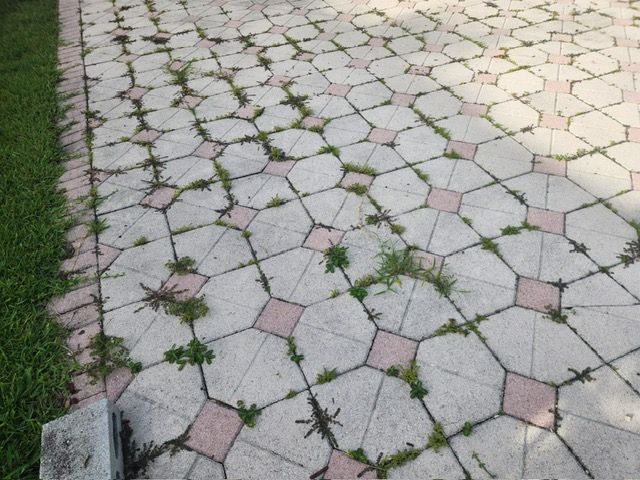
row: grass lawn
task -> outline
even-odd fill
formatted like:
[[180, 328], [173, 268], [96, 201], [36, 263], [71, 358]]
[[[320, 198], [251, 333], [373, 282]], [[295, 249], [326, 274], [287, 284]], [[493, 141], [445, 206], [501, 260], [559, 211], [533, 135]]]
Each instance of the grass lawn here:
[[62, 291], [62, 283], [56, 277], [63, 251], [62, 247], [65, 224], [63, 220], [64, 198], [54, 189], [62, 170], [59, 163], [64, 154], [56, 143], [57, 133], [55, 125], [58, 112], [56, 102], [57, 0], [0, 0], [0, 200], [0, 479], [37, 478], [41, 424], [64, 414], [63, 402], [70, 369], [61, 335], [62, 331], [46, 314], [45, 306], [51, 296]]

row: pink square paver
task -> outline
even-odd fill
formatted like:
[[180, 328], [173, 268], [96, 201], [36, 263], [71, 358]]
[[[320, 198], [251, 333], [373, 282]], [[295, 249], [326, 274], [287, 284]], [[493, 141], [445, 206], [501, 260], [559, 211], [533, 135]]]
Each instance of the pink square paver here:
[[353, 59], [349, 62], [348, 66], [354, 68], [365, 69], [370, 63], [370, 61], [365, 59]]
[[147, 92], [147, 89], [140, 87], [133, 87], [127, 92], [127, 96], [131, 99], [134, 100], [138, 100], [142, 98]]
[[384, 45], [385, 41], [383, 38], [376, 37], [372, 37], [368, 42], [368, 46], [369, 45], [373, 47], [381, 47]]
[[414, 66], [411, 66], [408, 73], [414, 75], [421, 75], [425, 76], [430, 74], [431, 70], [431, 67], [412, 65]]
[[307, 238], [303, 246], [314, 250], [323, 251], [337, 244], [341, 241], [344, 234], [343, 231], [327, 227], [315, 226]]
[[558, 309], [560, 305], [560, 293], [559, 288], [551, 284], [528, 278], [520, 277], [518, 282], [516, 300], [518, 306], [535, 310], [545, 313], [551, 309]]
[[272, 86], [281, 87], [288, 84], [291, 80], [291, 78], [286, 76], [274, 75], [266, 83]]
[[443, 48], [444, 48], [443, 45], [435, 44], [428, 44], [424, 46], [424, 51], [435, 53], [439, 53], [442, 52]]
[[566, 130], [568, 127], [568, 119], [562, 116], [550, 114], [543, 114], [540, 122], [540, 126], [544, 128], [554, 129], [559, 130]]
[[234, 205], [231, 210], [220, 217], [220, 220], [226, 223], [234, 226], [240, 229], [245, 229], [250, 223], [257, 213], [257, 211], [253, 209], [246, 207]]
[[563, 213], [531, 207], [528, 207], [527, 222], [532, 225], [538, 227], [543, 231], [562, 235], [564, 232], [565, 217]]
[[409, 107], [415, 101], [416, 97], [415, 95], [406, 94], [402, 93], [394, 93], [391, 98], [391, 104], [404, 107]]
[[379, 330], [377, 333], [367, 360], [367, 364], [372, 367], [386, 370], [393, 366], [400, 366], [407, 367], [413, 358], [417, 349], [417, 342], [397, 335]]
[[323, 127], [324, 125], [324, 121], [323, 119], [311, 116], [308, 116], [303, 119], [302, 123], [304, 127], [308, 129], [310, 128], [314, 128]]
[[623, 98], [625, 102], [629, 103], [640, 104], [640, 92], [633, 91], [629, 91], [625, 90], [624, 92], [623, 90]]
[[462, 197], [462, 194], [458, 192], [435, 188], [433, 188], [429, 194], [427, 200], [427, 205], [431, 208], [452, 213], [456, 213], [459, 209]]
[[189, 273], [181, 275], [173, 273], [162, 289], [175, 292], [178, 299], [183, 300], [195, 296], [201, 288], [207, 282], [207, 277], [194, 273]]
[[285, 161], [272, 161], [268, 162], [263, 172], [268, 174], [277, 176], [286, 177], [286, 176], [294, 165], [296, 161], [290, 160]]
[[554, 426], [556, 393], [554, 388], [546, 384], [512, 373], [507, 373], [505, 387], [503, 403], [503, 409], [505, 413], [521, 419], [543, 428], [551, 429]]
[[634, 190], [640, 191], [640, 173], [638, 172], [631, 172], [632, 184], [633, 191]]
[[142, 130], [129, 139], [133, 142], [147, 143], [151, 143], [161, 136], [161, 133], [157, 131], [149, 129], [144, 129], [146, 130]]
[[486, 115], [488, 109], [486, 105], [477, 104], [469, 103], [463, 103], [461, 109], [461, 113], [468, 116], [479, 117]]
[[567, 65], [571, 63], [571, 58], [563, 55], [549, 55], [549, 62], [560, 65]]
[[202, 158], [211, 159], [221, 152], [224, 148], [223, 145], [219, 144], [215, 142], [211, 142], [205, 141], [197, 148], [193, 154], [194, 155]]
[[234, 28], [236, 28], [242, 25], [242, 22], [240, 21], [234, 20], [230, 20], [223, 24], [227, 27]]
[[288, 27], [280, 26], [273, 26], [269, 31], [270, 33], [279, 34], [283, 34], [287, 32], [288, 31]]
[[454, 153], [458, 155], [462, 158], [469, 160], [473, 160], [475, 155], [477, 146], [474, 144], [465, 142], [453, 141], [449, 141], [446, 149], [446, 153]]
[[341, 186], [345, 188], [358, 184], [368, 186], [372, 183], [373, 177], [365, 174], [353, 172], [348, 172], [344, 177], [341, 182]]
[[559, 93], [570, 93], [571, 88], [571, 84], [567, 81], [563, 81], [547, 80], [544, 87], [545, 91]]
[[185, 444], [192, 449], [213, 459], [219, 462], [223, 462], [242, 426], [242, 421], [234, 410], [219, 405], [212, 401], [207, 401], [189, 431], [189, 437]]
[[557, 160], [553, 158], [547, 157], [536, 156], [534, 160], [534, 172], [554, 175], [561, 176], [566, 176], [567, 165], [565, 161]]
[[474, 80], [476, 83], [489, 84], [495, 84], [497, 79], [497, 76], [493, 74], [479, 73], [477, 75], [476, 73]]
[[268, 302], [258, 318], [255, 325], [257, 329], [283, 337], [289, 337], [293, 331], [304, 310], [304, 307], [277, 299], [271, 298]]
[[629, 127], [628, 130], [628, 140], [632, 142], [636, 142], [640, 143], [640, 128]]
[[175, 189], [168, 187], [160, 187], [150, 194], [145, 197], [140, 204], [157, 209], [164, 209], [171, 204], [175, 194]]
[[202, 98], [197, 96], [189, 95], [187, 95], [182, 98], [181, 103], [184, 106], [188, 108], [193, 108], [195, 107], [202, 102]]
[[369, 141], [380, 144], [384, 144], [392, 142], [395, 138], [398, 132], [391, 130], [379, 128], [373, 128], [368, 137]]
[[249, 105], [246, 105], [237, 110], [236, 115], [237, 117], [248, 120], [253, 119], [259, 109], [257, 107]]
[[500, 57], [505, 55], [505, 51], [502, 49], [489, 49], [489, 48], [484, 50], [483, 55], [483, 56], [488, 57]]
[[337, 450], [333, 450], [329, 462], [328, 466], [323, 478], [329, 480], [335, 480], [356, 479], [360, 478], [365, 479], [374, 479], [378, 477], [373, 469], [365, 473], [361, 473], [368, 467], [366, 464], [356, 461], [341, 451]]
[[353, 20], [354, 16], [350, 14], [349, 14], [344, 13], [337, 16], [336, 20], [344, 22], [350, 22]]
[[338, 84], [330, 84], [328, 88], [326, 89], [325, 93], [331, 95], [338, 96], [342, 96], [342, 97], [346, 96], [349, 91], [352, 88], [348, 85]]
[[329, 41], [333, 39], [334, 38], [336, 34], [332, 32], [321, 32], [316, 38], [317, 40], [324, 41]]

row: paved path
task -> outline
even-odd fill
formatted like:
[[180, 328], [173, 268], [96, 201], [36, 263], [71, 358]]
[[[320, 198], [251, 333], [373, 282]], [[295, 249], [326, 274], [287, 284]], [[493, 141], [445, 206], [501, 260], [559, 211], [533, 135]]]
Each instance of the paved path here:
[[[621, 1], [356, 1], [83, 0], [82, 13], [94, 167], [99, 170], [99, 239], [104, 255], [117, 258], [101, 277], [105, 333], [119, 337], [143, 370], [131, 380], [122, 370], [108, 380], [108, 393], [124, 411], [137, 442], [164, 443], [190, 430], [186, 448], [159, 456], [142, 475], [152, 478], [309, 478], [353, 478], [372, 464], [362, 477], [420, 478], [505, 477], [625, 478], [640, 476], [640, 137], [640, 24], [638, 10]], [[189, 344], [204, 356], [192, 366], [167, 362]]]

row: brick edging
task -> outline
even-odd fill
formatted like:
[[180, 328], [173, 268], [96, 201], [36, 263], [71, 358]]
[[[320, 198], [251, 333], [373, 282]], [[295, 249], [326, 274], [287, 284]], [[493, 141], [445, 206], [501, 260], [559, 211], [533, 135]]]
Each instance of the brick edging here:
[[92, 338], [103, 330], [100, 311], [101, 299], [98, 272], [106, 268], [119, 254], [117, 250], [99, 245], [96, 234], [91, 232], [87, 224], [96, 218], [94, 208], [87, 206], [86, 200], [91, 196], [92, 175], [90, 147], [87, 141], [87, 79], [84, 66], [80, 0], [58, 0], [59, 27], [58, 68], [62, 75], [57, 88], [64, 114], [59, 121], [64, 128], [58, 139], [66, 154], [62, 164], [65, 171], [59, 180], [58, 187], [66, 195], [68, 215], [74, 225], [66, 234], [65, 242], [69, 256], [62, 262], [61, 275], [79, 280], [78, 284], [64, 295], [51, 300], [47, 309], [62, 326], [70, 330], [67, 345], [71, 354], [81, 367], [73, 374], [71, 391], [66, 403], [72, 411], [106, 397], [106, 389], [104, 380], [93, 381], [87, 373], [82, 373], [82, 367], [93, 361], [89, 347]]

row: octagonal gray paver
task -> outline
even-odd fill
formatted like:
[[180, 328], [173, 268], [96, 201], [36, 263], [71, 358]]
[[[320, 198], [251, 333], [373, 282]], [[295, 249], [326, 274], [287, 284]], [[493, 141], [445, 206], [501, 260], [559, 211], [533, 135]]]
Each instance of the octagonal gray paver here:
[[[388, 472], [390, 478], [514, 476], [633, 477], [638, 471], [638, 319], [640, 304], [638, 241], [640, 112], [636, 76], [640, 68], [636, 7], [607, 0], [599, 8], [563, 1], [550, 5], [434, 4], [428, 1], [276, 2], [200, 0], [129, 3], [80, 0], [87, 93], [95, 187], [102, 200], [97, 207], [99, 244], [122, 251], [99, 278], [104, 333], [117, 338], [143, 371], [121, 385], [118, 403], [131, 423], [136, 441], [161, 444], [191, 430], [196, 444], [214, 406], [230, 423], [227, 437], [153, 461], [146, 476], [183, 478], [298, 478], [323, 475], [346, 476], [365, 459], [346, 452], [359, 449], [371, 464], [406, 448], [418, 448], [414, 459]], [[178, 368], [164, 360], [166, 351], [194, 340], [213, 352], [212, 362]], [[177, 299], [161, 295], [190, 278], [197, 319], [185, 323], [166, 308]], [[558, 399], [556, 417], [542, 411], [544, 429], [534, 426], [538, 405], [511, 391], [512, 385], [535, 387]], [[380, 370], [396, 359], [429, 391], [422, 399], [412, 398], [410, 385]], [[240, 425], [238, 399], [261, 410], [254, 427]], [[424, 447], [438, 422], [450, 443], [437, 451]], [[434, 269], [416, 269], [416, 258], [435, 258]], [[185, 262], [188, 278], [170, 271]], [[63, 185], [68, 192], [80, 185], [73, 178]], [[202, 452], [227, 452], [213, 461]]]

